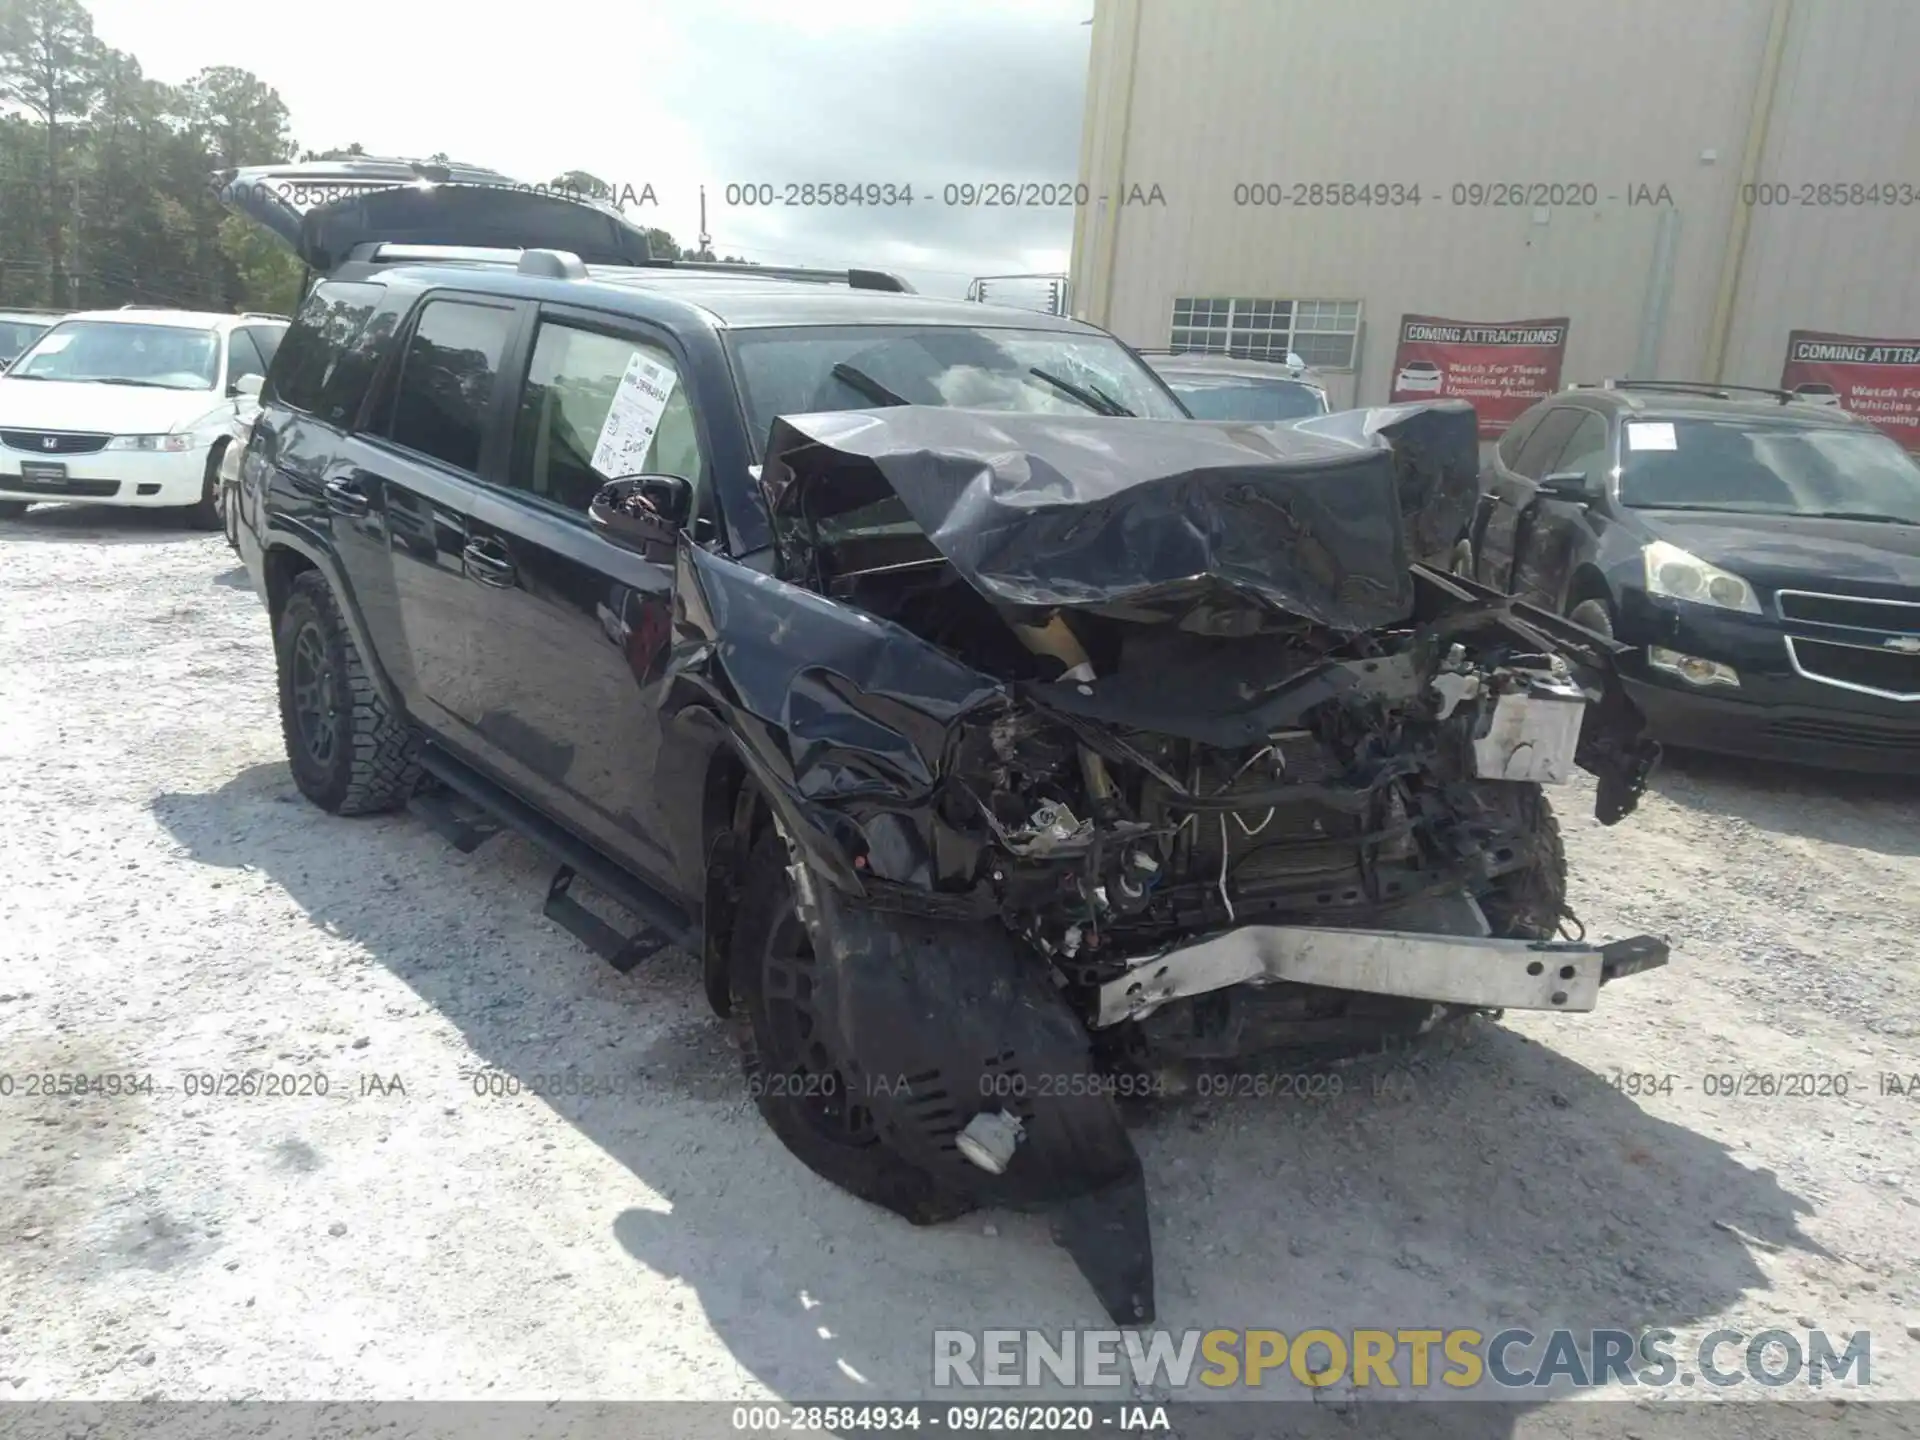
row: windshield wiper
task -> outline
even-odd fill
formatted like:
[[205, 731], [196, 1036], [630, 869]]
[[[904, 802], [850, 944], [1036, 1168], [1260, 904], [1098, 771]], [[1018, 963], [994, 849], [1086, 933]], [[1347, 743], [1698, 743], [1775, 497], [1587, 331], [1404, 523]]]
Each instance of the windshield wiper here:
[[1801, 512], [1804, 518], [1836, 519], [1904, 525], [1920, 525], [1920, 520], [1913, 520], [1878, 512], [1858, 511], [1828, 511], [1824, 512]]
[[159, 388], [173, 390], [192, 388], [165, 384], [157, 381], [118, 377], [93, 377], [90, 383], [98, 383], [146, 388]]
[[1133, 417], [1132, 411], [1094, 387], [1083, 388], [1040, 367], [1031, 367], [1029, 373], [1057, 389], [1096, 413], [1111, 417]]
[[912, 403], [886, 387], [880, 382], [858, 369], [845, 363], [837, 363], [830, 372], [831, 376], [858, 391], [875, 404], [886, 406], [906, 406]]

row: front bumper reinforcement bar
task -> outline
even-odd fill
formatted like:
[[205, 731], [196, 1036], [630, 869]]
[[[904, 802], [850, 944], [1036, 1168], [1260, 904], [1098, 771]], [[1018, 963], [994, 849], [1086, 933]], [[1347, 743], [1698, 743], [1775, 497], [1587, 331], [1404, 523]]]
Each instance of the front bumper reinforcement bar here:
[[1596, 944], [1341, 928], [1249, 925], [1176, 947], [1141, 962], [1099, 988], [1096, 1029], [1143, 1017], [1170, 1001], [1242, 984], [1289, 982], [1480, 1008], [1585, 1012], [1595, 1009], [1600, 987], [1612, 980], [1667, 964], [1670, 950], [1665, 940], [1646, 935]]

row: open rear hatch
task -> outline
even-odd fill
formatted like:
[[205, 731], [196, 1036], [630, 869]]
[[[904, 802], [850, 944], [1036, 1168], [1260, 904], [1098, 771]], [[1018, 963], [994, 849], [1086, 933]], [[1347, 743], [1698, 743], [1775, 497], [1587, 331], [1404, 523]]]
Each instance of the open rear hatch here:
[[554, 249], [572, 252], [587, 264], [634, 265], [650, 259], [645, 232], [609, 205], [522, 183], [487, 168], [388, 159], [288, 163], [226, 171], [216, 176], [221, 202], [279, 237], [315, 274], [327, 274], [349, 259], [368, 258], [360, 248], [377, 244], [455, 246], [488, 249]]

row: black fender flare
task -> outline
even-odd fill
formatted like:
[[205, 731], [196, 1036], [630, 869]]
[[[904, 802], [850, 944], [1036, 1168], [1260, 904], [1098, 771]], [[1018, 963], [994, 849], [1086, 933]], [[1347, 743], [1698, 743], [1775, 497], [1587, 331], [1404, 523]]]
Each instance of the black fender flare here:
[[[299, 555], [323, 576], [332, 591], [366, 670], [388, 708], [397, 716], [410, 713], [386, 669], [383, 658], [373, 644], [356, 596], [345, 579], [335, 551], [313, 532], [290, 523], [282, 516], [268, 511], [266, 532], [261, 541], [263, 575], [270, 569], [272, 553], [276, 548], [289, 550]], [[269, 615], [277, 622], [277, 606]]]

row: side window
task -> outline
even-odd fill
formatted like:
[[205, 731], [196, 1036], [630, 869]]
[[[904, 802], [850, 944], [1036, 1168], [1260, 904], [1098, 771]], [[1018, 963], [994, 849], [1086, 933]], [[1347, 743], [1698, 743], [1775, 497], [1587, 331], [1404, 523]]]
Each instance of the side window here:
[[322, 282], [311, 293], [280, 347], [262, 402], [273, 402], [335, 422], [347, 417], [325, 396], [341, 355], [366, 327], [384, 294], [384, 286], [364, 283]]
[[243, 329], [236, 329], [230, 333], [227, 378], [229, 387], [242, 376], [250, 374], [265, 377], [266, 365], [248, 331]]
[[387, 435], [395, 443], [471, 473], [479, 469], [486, 420], [503, 357], [517, 318], [512, 310], [463, 301], [436, 299], [426, 301], [404, 354]]
[[1536, 480], [1548, 473], [1585, 412], [1568, 407], [1550, 410], [1521, 446], [1517, 459], [1511, 467], [1517, 474]]
[[637, 464], [614, 467], [623, 472], [676, 474], [700, 485], [703, 464], [693, 412], [672, 357], [663, 349], [637, 341], [549, 320], [541, 322], [520, 400], [508, 484], [584, 514], [599, 486], [621, 475], [596, 470], [591, 464], [599, 438], [631, 360], [637, 354], [665, 369], [673, 378], [648, 451]]
[[1606, 418], [1590, 411], [1583, 416], [1557, 459], [1552, 462], [1551, 471], [1583, 471], [1597, 479], [1606, 466], [1608, 447], [1608, 428]]
[[235, 334], [247, 336], [255, 346], [262, 362], [262, 368], [258, 373], [265, 374], [265, 367], [271, 366], [284, 332], [282, 327], [253, 326], [239, 330]]
[[1546, 412], [1539, 408], [1525, 413], [1510, 426], [1497, 443], [1496, 448], [1500, 460], [1508, 469], [1512, 469], [1523, 445]]

